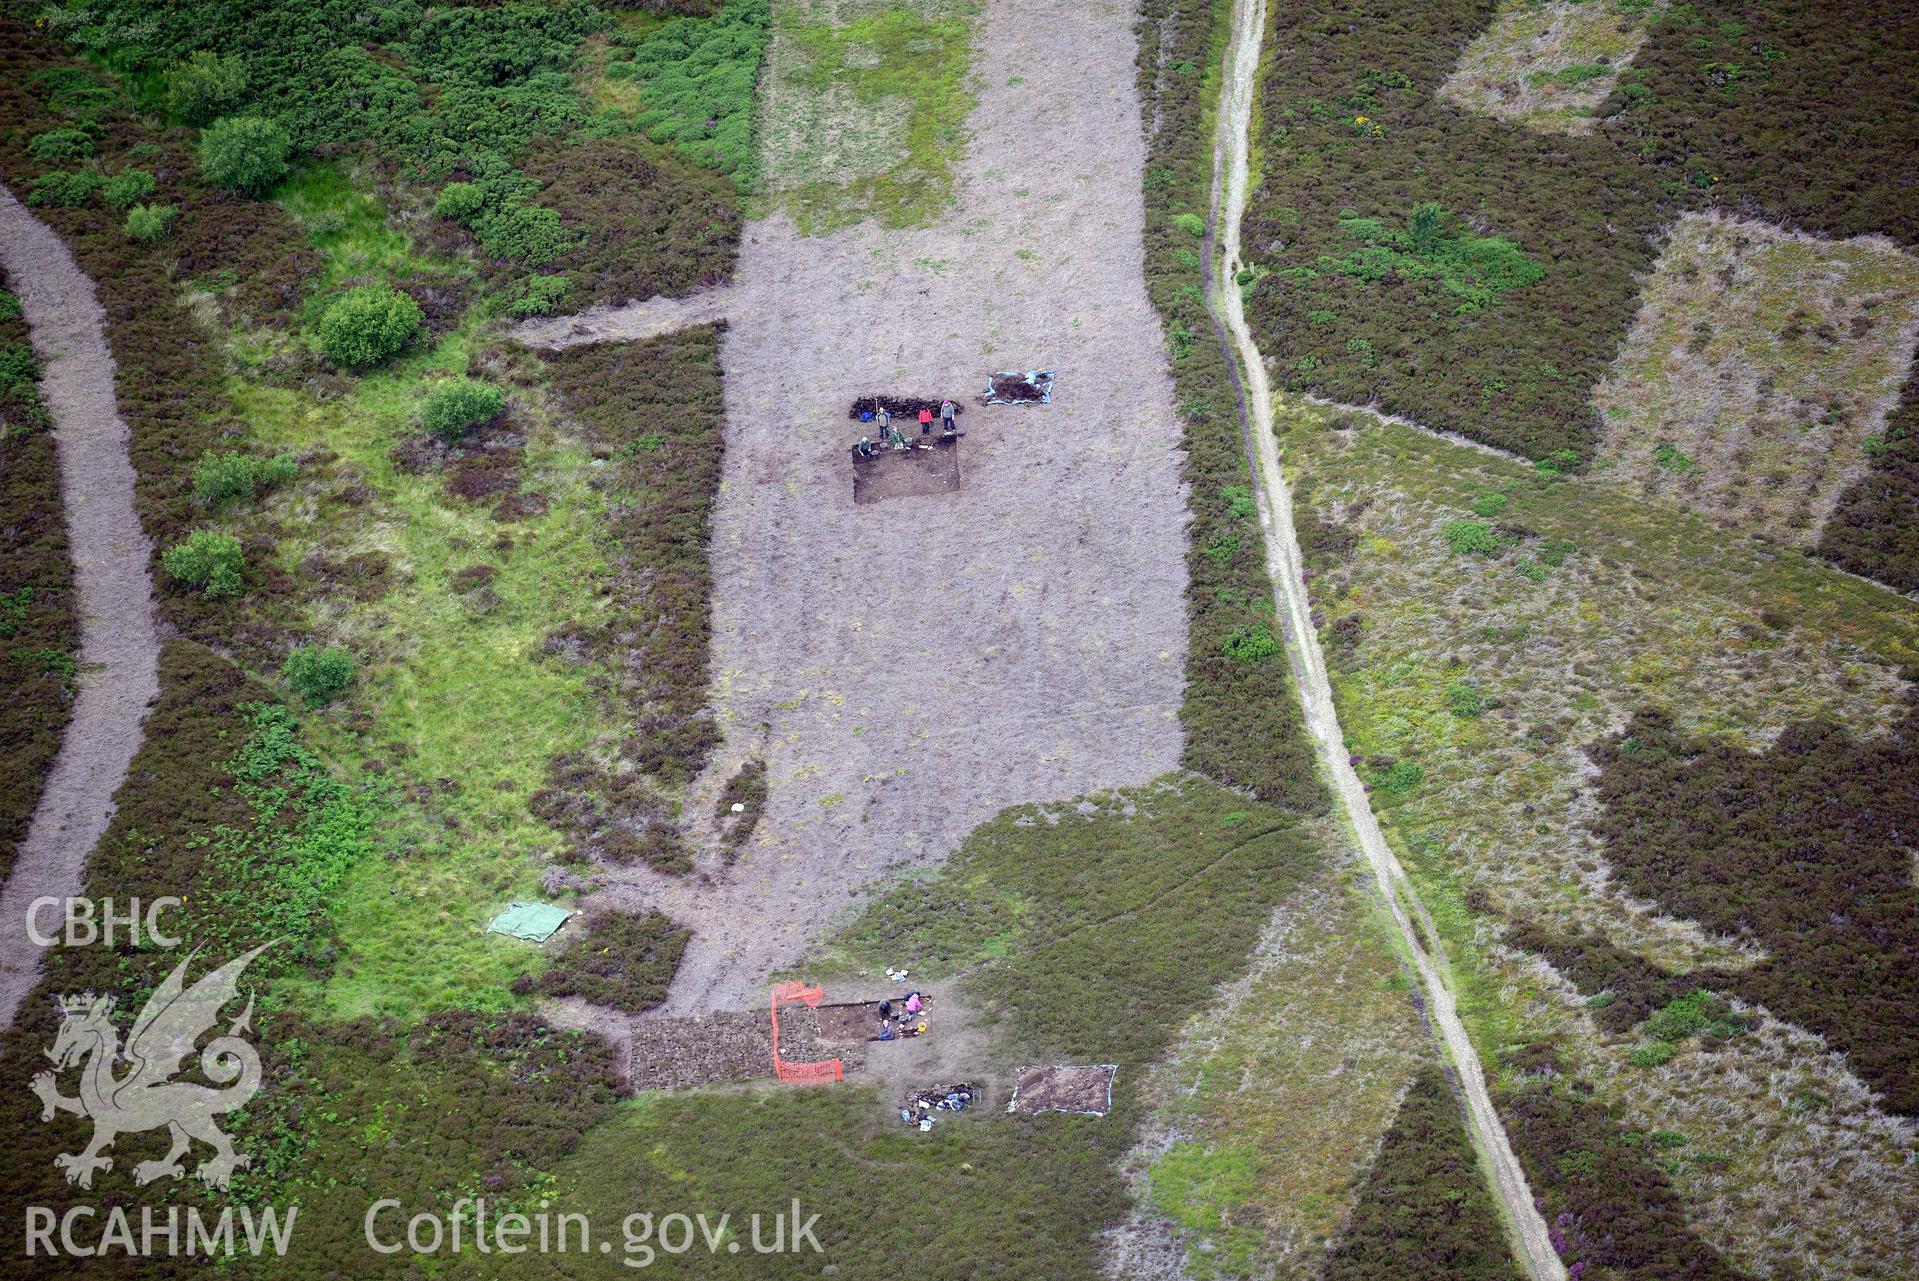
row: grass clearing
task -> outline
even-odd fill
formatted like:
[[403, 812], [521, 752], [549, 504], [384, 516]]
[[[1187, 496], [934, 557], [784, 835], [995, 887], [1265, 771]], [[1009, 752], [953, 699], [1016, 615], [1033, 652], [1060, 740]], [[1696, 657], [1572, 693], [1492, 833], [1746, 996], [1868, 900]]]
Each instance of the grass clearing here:
[[[562, 839], [526, 809], [551, 755], [586, 747], [603, 717], [588, 693], [585, 670], [541, 661], [537, 649], [557, 618], [588, 618], [597, 608], [595, 585], [607, 567], [600, 534], [607, 513], [588, 448], [570, 434], [539, 393], [522, 389], [511, 398], [511, 424], [524, 439], [520, 485], [544, 498], [544, 508], [503, 524], [482, 505], [452, 499], [439, 471], [410, 472], [396, 463], [394, 447], [420, 433], [416, 420], [432, 387], [467, 375], [476, 357], [479, 320], [468, 316], [441, 339], [356, 380], [286, 376], [309, 359], [286, 340], [250, 333], [237, 342], [229, 397], [263, 447], [310, 459], [299, 480], [266, 505], [278, 527], [277, 568], [288, 576], [353, 564], [379, 567], [370, 592], [321, 591], [301, 613], [310, 640], [348, 648], [359, 662], [354, 708], [311, 718], [327, 754], [347, 767], [388, 774], [406, 801], [381, 835], [388, 856], [362, 862], [346, 877], [335, 905], [340, 955], [323, 992], [311, 994], [336, 1016], [520, 1004], [507, 985], [538, 962], [539, 952], [482, 932], [485, 922], [509, 897], [538, 895], [540, 857]], [[391, 228], [380, 205], [343, 174], [323, 167], [292, 180], [284, 196], [326, 258], [325, 280], [373, 276], [398, 282], [444, 269]], [[491, 571], [482, 597], [460, 575], [480, 565]]]
[[1145, 1089], [1154, 1116], [1134, 1158], [1143, 1164], [1143, 1190], [1152, 1209], [1176, 1225], [1187, 1268], [1194, 1277], [1314, 1277], [1332, 1240], [1338, 1237], [1407, 1081], [1434, 1058], [1432, 1041], [1418, 1014], [1410, 981], [1396, 958], [1397, 929], [1350, 865], [1329, 865], [1269, 920], [1250, 971], [1190, 1022]]
[[1871, 467], [1919, 341], [1919, 260], [1881, 236], [1828, 241], [1748, 220], [1687, 214], [1673, 227], [1643, 292], [1639, 312], [1610, 373], [1593, 391], [1604, 421], [1598, 465], [1619, 483], [1706, 514], [1730, 528], [1761, 530], [1780, 541], [1802, 546], [1817, 544], [1844, 490]]
[[1545, 133], [1587, 133], [1596, 126], [1596, 108], [1610, 96], [1666, 4], [1660, 0], [1504, 0], [1487, 28], [1468, 45], [1456, 69], [1439, 90], [1440, 96], [1462, 107]]
[[[1140, 1118], [1140, 1073], [1220, 984], [1241, 971], [1261, 921], [1319, 868], [1316, 832], [1287, 813], [1186, 775], [1151, 785], [1055, 805], [1017, 807], [981, 827], [940, 871], [901, 880], [843, 927], [807, 972], [810, 977], [896, 964], [929, 981], [958, 973], [969, 998], [991, 1023], [995, 1062], [1118, 1062], [1113, 1113], [1104, 1118], [973, 1113], [946, 1121], [928, 1135], [906, 1130], [875, 1091], [850, 1087], [642, 1096], [593, 1132], [556, 1175], [555, 1202], [614, 1222], [629, 1208], [730, 1210], [741, 1233], [747, 1213], [785, 1210], [793, 1197], [822, 1216], [815, 1232], [840, 1277], [896, 1277], [901, 1241], [911, 1240], [915, 1276], [1100, 1276], [1100, 1229], [1125, 1213], [1126, 1199], [1117, 1164]], [[750, 1240], [740, 1250], [656, 1260], [669, 1275], [733, 1276], [751, 1272]], [[561, 1276], [617, 1275], [617, 1258], [572, 1256], [558, 1262]]]
[[1211, 987], [1240, 971], [1269, 909], [1288, 895], [1316, 857], [1315, 835], [1292, 814], [1190, 776], [1174, 776], [1149, 787], [1107, 793], [1069, 804], [1016, 807], [977, 830], [933, 879], [901, 882], [842, 930], [822, 958], [828, 970], [895, 965], [932, 979], [963, 972], [972, 997], [999, 1016], [1012, 1052], [1065, 1061], [1138, 1064], [1153, 1057]]
[[777, 7], [761, 104], [761, 169], [764, 189], [808, 234], [830, 231], [870, 217], [895, 228], [927, 223], [953, 204], [956, 169], [965, 139], [964, 123], [975, 102], [967, 87], [972, 39], [981, 6], [973, 0], [916, 0], [900, 5], [834, 0], [806, 0]]

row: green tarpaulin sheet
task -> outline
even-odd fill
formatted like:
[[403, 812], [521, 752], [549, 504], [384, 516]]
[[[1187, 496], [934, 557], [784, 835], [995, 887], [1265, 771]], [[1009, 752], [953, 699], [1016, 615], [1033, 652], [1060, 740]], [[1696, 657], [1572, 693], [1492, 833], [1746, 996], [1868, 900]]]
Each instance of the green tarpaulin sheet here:
[[550, 904], [516, 901], [492, 921], [487, 930], [531, 941], [544, 941], [557, 931], [572, 914], [567, 910]]

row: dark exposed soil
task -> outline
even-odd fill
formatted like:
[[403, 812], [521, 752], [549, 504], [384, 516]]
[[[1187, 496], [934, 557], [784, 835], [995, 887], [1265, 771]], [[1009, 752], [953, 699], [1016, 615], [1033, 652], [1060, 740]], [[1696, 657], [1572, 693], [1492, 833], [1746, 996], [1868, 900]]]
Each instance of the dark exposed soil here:
[[943, 440], [934, 435], [923, 448], [915, 425], [905, 430], [910, 447], [904, 451], [882, 446], [878, 458], [865, 459], [851, 450], [854, 496], [856, 504], [868, 504], [895, 498], [918, 497], [957, 492], [962, 482], [959, 438]]
[[1001, 401], [1018, 402], [1038, 402], [1043, 400], [1050, 390], [1051, 382], [1050, 378], [1044, 385], [1037, 384], [1025, 375], [997, 374], [990, 378], [991, 396]]
[[[876, 1047], [883, 1048], [899, 1042], [879, 1042], [875, 1040], [882, 1018], [879, 1000], [863, 1002], [819, 1005], [816, 1011], [820, 1039], [829, 1042], [874, 1042]], [[893, 998], [891, 1002], [892, 1017], [897, 1021], [906, 1019], [901, 998]]]
[[[899, 397], [886, 395], [860, 397], [855, 400], [848, 412], [848, 418], [857, 421], [862, 413], [874, 412], [882, 406], [904, 426], [909, 423], [916, 423], [918, 413], [923, 409], [930, 411], [936, 420], [940, 417], [942, 400], [938, 398]], [[957, 397], [949, 397], [953, 404], [956, 417], [966, 410]]]

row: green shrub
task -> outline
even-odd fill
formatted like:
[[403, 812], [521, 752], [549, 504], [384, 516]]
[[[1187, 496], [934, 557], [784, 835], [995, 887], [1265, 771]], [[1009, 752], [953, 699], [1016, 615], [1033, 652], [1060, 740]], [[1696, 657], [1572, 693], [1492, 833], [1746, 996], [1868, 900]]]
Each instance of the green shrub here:
[[1457, 554], [1495, 554], [1506, 545], [1506, 540], [1496, 533], [1492, 525], [1486, 521], [1456, 520], [1444, 523], [1441, 533], [1450, 548]]
[[291, 478], [298, 470], [292, 459], [281, 457], [264, 459], [241, 453], [208, 453], [196, 464], [193, 475], [194, 495], [205, 503], [216, 504], [236, 498], [247, 497]]
[[1501, 492], [1490, 492], [1479, 496], [1472, 502], [1472, 509], [1475, 515], [1490, 518], [1498, 516], [1510, 502], [1509, 496]]
[[1406, 232], [1390, 229], [1379, 219], [1345, 215], [1338, 220], [1341, 230], [1361, 241], [1363, 247], [1342, 258], [1322, 254], [1318, 267], [1374, 284], [1393, 274], [1404, 280], [1429, 282], [1462, 300], [1455, 310], [1461, 313], [1477, 312], [1506, 290], [1534, 283], [1545, 276], [1544, 268], [1507, 239], [1475, 236], [1440, 205], [1430, 203], [1416, 206]]
[[88, 170], [76, 171], [58, 171], [46, 174], [36, 180], [26, 202], [32, 206], [78, 207], [84, 205], [106, 180], [99, 173]]
[[1196, 214], [1186, 212], [1176, 215], [1173, 219], [1173, 225], [1178, 229], [1196, 238], [1203, 237], [1206, 229], [1205, 219]]
[[768, 0], [730, 0], [716, 17], [700, 19], [678, 18], [653, 31], [635, 50], [629, 75], [642, 83], [646, 109], [635, 122], [652, 142], [672, 145], [685, 159], [732, 176], [742, 192], [752, 187], [756, 155], [752, 130], [756, 86], [771, 23]]
[[292, 141], [286, 130], [274, 121], [259, 117], [229, 117], [215, 122], [202, 134], [199, 151], [201, 165], [206, 178], [216, 186], [257, 195], [275, 183], [287, 173]]
[[346, 290], [327, 307], [318, 325], [321, 347], [332, 360], [348, 368], [361, 369], [378, 365], [402, 351], [417, 334], [425, 317], [418, 304], [405, 294], [388, 286], [370, 285]]
[[1241, 627], [1232, 631], [1222, 643], [1222, 650], [1228, 657], [1241, 662], [1260, 662], [1278, 655], [1282, 650], [1268, 623], [1260, 623], [1249, 627]]
[[322, 706], [344, 691], [351, 678], [354, 665], [351, 654], [346, 649], [303, 646], [295, 649], [289, 654], [283, 670], [286, 681], [312, 707]]
[[1424, 778], [1423, 768], [1414, 761], [1402, 760], [1373, 776], [1372, 783], [1376, 789], [1389, 795], [1402, 795], [1413, 790]]
[[1447, 685], [1445, 694], [1450, 710], [1454, 716], [1464, 719], [1473, 719], [1481, 715], [1485, 706], [1483, 697], [1475, 687], [1467, 683], [1458, 682]]
[[508, 306], [509, 313], [517, 319], [551, 314], [565, 299], [572, 289], [571, 278], [561, 275], [534, 275], [528, 279], [520, 295]]
[[436, 200], [433, 212], [437, 216], [465, 224], [470, 223], [485, 207], [485, 195], [479, 186], [471, 182], [455, 182], [448, 185], [441, 190]]
[[128, 169], [107, 178], [101, 189], [102, 197], [109, 207], [117, 211], [126, 210], [152, 193], [156, 185], [155, 177], [151, 172], [139, 169]]
[[1677, 1047], [1671, 1043], [1661, 1041], [1642, 1045], [1635, 1048], [1627, 1055], [1629, 1064], [1636, 1067], [1658, 1067], [1670, 1062], [1677, 1052]]
[[245, 561], [243, 548], [237, 536], [206, 529], [192, 531], [186, 541], [168, 549], [162, 556], [162, 566], [174, 579], [203, 588], [208, 597], [218, 599], [240, 595], [242, 588], [242, 573]]
[[423, 425], [435, 436], [449, 442], [459, 439], [473, 427], [499, 414], [505, 407], [505, 395], [499, 388], [488, 383], [470, 380], [442, 385], [431, 393], [422, 414]]
[[28, 143], [28, 152], [34, 159], [45, 162], [91, 158], [95, 152], [93, 138], [83, 130], [72, 128], [59, 128], [37, 134]]
[[172, 205], [135, 205], [127, 214], [124, 224], [125, 234], [131, 239], [145, 243], [155, 241], [166, 235], [177, 215], [177, 207]]
[[244, 65], [238, 57], [201, 50], [167, 68], [164, 74], [165, 99], [168, 112], [178, 120], [191, 125], [203, 125], [229, 111], [240, 102], [245, 90], [247, 79]]

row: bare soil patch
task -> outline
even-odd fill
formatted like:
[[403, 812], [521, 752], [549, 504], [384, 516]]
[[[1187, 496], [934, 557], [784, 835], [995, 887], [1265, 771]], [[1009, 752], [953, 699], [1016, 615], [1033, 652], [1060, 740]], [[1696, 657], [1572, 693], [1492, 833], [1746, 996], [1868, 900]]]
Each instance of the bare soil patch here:
[[[767, 803], [752, 843], [729, 868], [719, 849], [702, 854], [700, 877], [678, 883], [639, 867], [609, 868], [607, 897], [624, 910], [657, 905], [695, 931], [665, 1012], [745, 1007], [762, 999], [766, 975], [800, 955], [815, 933], [889, 870], [943, 860], [973, 828], [1010, 805], [1144, 783], [1178, 767], [1186, 637], [1185, 504], [1180, 485], [1179, 432], [1161, 332], [1143, 283], [1142, 144], [1131, 11], [1058, 0], [1004, 0], [981, 16], [971, 135], [957, 207], [925, 228], [863, 225], [809, 239], [782, 213], [747, 227], [722, 351], [727, 395], [724, 472], [709, 551], [715, 581], [713, 706], [727, 739], [684, 807], [703, 815], [744, 760], [766, 760]], [[935, 502], [857, 503], [846, 482], [846, 452], [795, 446], [795, 423], [839, 423], [859, 389], [977, 387], [983, 370], [1041, 364], [1100, 394], [1074, 406], [1072, 427], [1034, 451], [969, 422], [964, 486]]]
[[1116, 1071], [1115, 1065], [1024, 1067], [1017, 1070], [1014, 1094], [1007, 1111], [1021, 1113], [1065, 1112], [1105, 1116], [1111, 1107], [1111, 1090]]
[[902, 450], [882, 446], [875, 457], [861, 457], [857, 450], [850, 451], [854, 501], [858, 504], [868, 504], [895, 498], [920, 497], [959, 492], [962, 482], [961, 449], [959, 439], [932, 440], [923, 444], [909, 432], [909, 447]]

